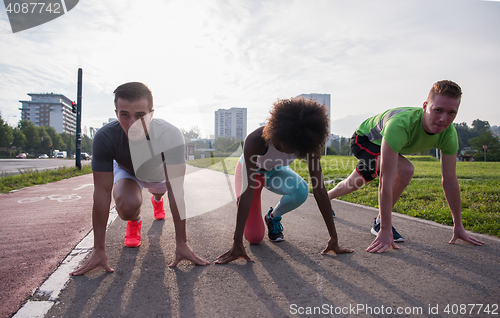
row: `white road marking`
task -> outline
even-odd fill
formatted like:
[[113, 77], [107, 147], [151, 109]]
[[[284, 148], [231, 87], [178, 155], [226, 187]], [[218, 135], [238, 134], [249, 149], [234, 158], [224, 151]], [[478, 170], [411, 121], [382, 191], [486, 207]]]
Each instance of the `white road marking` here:
[[27, 303], [15, 314], [15, 316], [13, 317], [20, 318], [43, 318], [48, 311], [52, 306], [54, 302], [48, 301], [37, 301], [35, 302], [31, 301]]
[[80, 190], [84, 188], [89, 186], [93, 186], [93, 183], [89, 184], [86, 184], [74, 189], [73, 190], [73, 191]]

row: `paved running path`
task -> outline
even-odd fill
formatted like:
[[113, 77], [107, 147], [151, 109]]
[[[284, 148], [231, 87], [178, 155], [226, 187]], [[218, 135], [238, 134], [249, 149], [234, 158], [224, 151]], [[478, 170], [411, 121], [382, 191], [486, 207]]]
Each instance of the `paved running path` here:
[[[327, 231], [312, 195], [296, 210], [284, 216], [283, 223], [286, 242], [272, 243], [265, 238], [259, 246], [245, 243], [248, 253], [256, 262], [250, 263], [241, 260], [225, 265], [213, 264], [215, 259], [231, 247], [236, 208], [224, 174], [211, 171], [189, 168], [190, 173], [186, 178], [186, 198], [188, 206], [196, 207], [198, 215], [187, 220], [189, 244], [198, 255], [211, 261], [209, 266], [196, 266], [184, 261], [176, 268], [167, 267], [173, 259], [175, 245], [173, 224], [170, 215], [163, 221], [154, 220], [150, 200], [144, 200], [143, 207], [142, 245], [138, 248], [127, 248], [122, 245], [126, 222], [117, 219], [109, 226], [107, 234], [107, 250], [110, 264], [115, 270], [114, 274], [96, 270], [79, 277], [66, 277], [68, 285], [53, 299], [31, 297], [29, 305], [44, 307], [40, 315], [44, 317], [313, 317], [495, 317], [491, 313], [498, 308], [500, 299], [500, 240], [486, 235], [475, 235], [487, 243], [480, 248], [463, 242], [452, 245], [447, 243], [453, 234], [450, 227], [395, 214], [393, 218], [394, 225], [406, 239], [399, 250], [391, 250], [382, 254], [371, 254], [364, 251], [374, 238], [369, 231], [377, 210], [340, 201], [332, 201], [338, 217], [335, 220], [341, 245], [355, 249], [355, 253], [342, 255], [320, 255], [328, 240]], [[279, 197], [264, 189], [262, 196], [263, 207], [274, 206]], [[26, 305], [14, 318], [29, 316]], [[466, 315], [458, 315], [465, 305]], [[487, 304], [491, 315], [484, 312]], [[145, 190], [143, 194], [148, 199], [150, 195]]]

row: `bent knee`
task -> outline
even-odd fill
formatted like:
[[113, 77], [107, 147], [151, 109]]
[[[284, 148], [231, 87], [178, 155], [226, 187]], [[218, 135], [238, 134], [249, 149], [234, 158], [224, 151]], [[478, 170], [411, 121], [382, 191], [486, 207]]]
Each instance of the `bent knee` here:
[[142, 204], [143, 203], [139, 200], [131, 198], [115, 198], [116, 209], [120, 218], [127, 221], [128, 220], [132, 219], [138, 215]]
[[415, 170], [413, 165], [411, 164], [409, 165], [405, 165], [400, 171], [401, 174], [409, 179], [411, 179], [412, 178], [414, 174], [414, 170]]

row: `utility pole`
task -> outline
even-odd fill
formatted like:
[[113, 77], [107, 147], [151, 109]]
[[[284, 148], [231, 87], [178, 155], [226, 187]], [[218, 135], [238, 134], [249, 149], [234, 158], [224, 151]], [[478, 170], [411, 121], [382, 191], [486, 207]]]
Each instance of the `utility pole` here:
[[81, 170], [81, 120], [82, 98], [82, 72], [83, 72], [81, 68], [79, 68], [78, 71], [78, 79], [77, 94], [76, 117], [76, 150], [75, 159], [76, 159], [75, 163], [79, 170]]

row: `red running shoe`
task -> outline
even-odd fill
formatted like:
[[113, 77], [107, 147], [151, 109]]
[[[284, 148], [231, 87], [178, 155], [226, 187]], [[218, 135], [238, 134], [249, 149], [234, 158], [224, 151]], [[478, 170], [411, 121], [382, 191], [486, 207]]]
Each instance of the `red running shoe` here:
[[141, 235], [142, 219], [139, 221], [129, 221], [127, 222], [127, 226], [125, 238], [124, 240], [125, 246], [133, 248], [133, 247], [137, 247], [141, 245]]
[[163, 204], [163, 196], [161, 200], [162, 201], [156, 202], [153, 195], [151, 199], [152, 204], [154, 209], [154, 216], [156, 220], [161, 220], [165, 219], [165, 212]]

